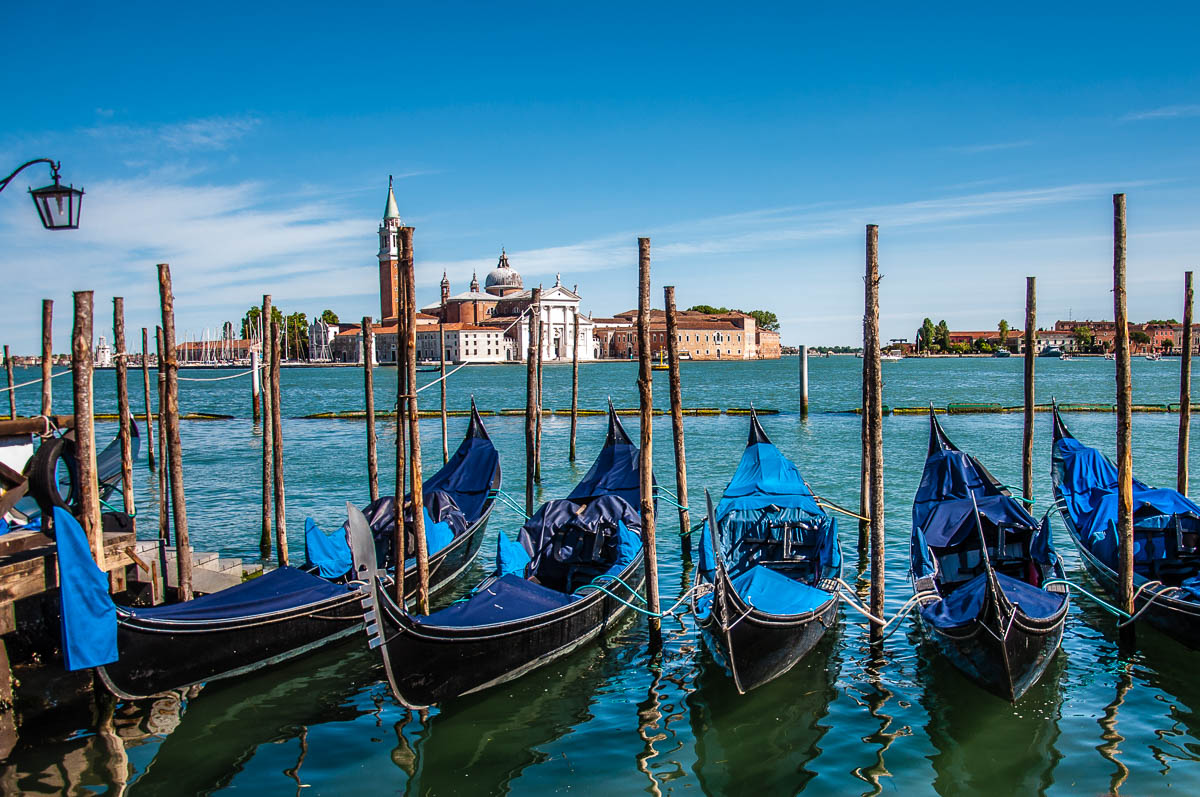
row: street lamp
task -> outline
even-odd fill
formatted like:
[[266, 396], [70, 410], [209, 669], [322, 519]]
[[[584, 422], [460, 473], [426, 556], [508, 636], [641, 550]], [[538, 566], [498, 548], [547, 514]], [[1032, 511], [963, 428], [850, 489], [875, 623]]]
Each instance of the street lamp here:
[[83, 191], [72, 186], [61, 187], [59, 173], [60, 163], [46, 158], [40, 158], [24, 163], [0, 182], [0, 191], [4, 190], [17, 174], [29, 166], [40, 163], [47, 163], [51, 168], [53, 184], [37, 189], [29, 190], [43, 226], [49, 230], [78, 229]]

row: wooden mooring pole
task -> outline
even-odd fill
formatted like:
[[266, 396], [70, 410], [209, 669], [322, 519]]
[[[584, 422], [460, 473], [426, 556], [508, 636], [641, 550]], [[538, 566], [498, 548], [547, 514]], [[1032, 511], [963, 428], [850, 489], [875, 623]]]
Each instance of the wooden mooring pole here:
[[545, 341], [545, 325], [542, 319], [540, 300], [537, 306], [537, 344], [536, 391], [535, 403], [536, 415], [535, 420], [536, 424], [535, 433], [536, 442], [535, 447], [535, 479], [540, 486], [541, 483], [541, 469], [543, 406], [543, 390], [544, 386], [543, 373], [543, 364]]
[[179, 598], [182, 602], [192, 598], [192, 558], [189, 538], [182, 467], [181, 443], [179, 421], [178, 384], [178, 365], [176, 357], [173, 297], [169, 265], [164, 263], [158, 266], [165, 362], [159, 361], [160, 370], [165, 366], [165, 407], [160, 407], [160, 411], [165, 417], [165, 458], [169, 463], [169, 474], [172, 514], [174, 524], [179, 586]]
[[448, 436], [446, 371], [444, 318], [445, 304], [443, 303], [442, 312], [439, 322], [439, 343], [440, 355], [439, 359], [440, 373], [440, 414], [443, 465], [448, 462]]
[[279, 322], [271, 320], [272, 357], [270, 371], [270, 387], [272, 414], [273, 470], [273, 486], [275, 525], [275, 538], [277, 558], [279, 567], [285, 567], [289, 564], [285, 508], [285, 490], [282, 425], [280, 373], [282, 355]]
[[378, 475], [377, 438], [375, 415], [373, 372], [375, 342], [371, 316], [363, 316], [362, 321], [362, 342], [367, 440], [367, 464], [370, 500], [373, 502], [379, 498]]
[[158, 404], [157, 423], [160, 444], [159, 485], [159, 536], [162, 543], [161, 549], [163, 554], [162, 567], [166, 566], [165, 553], [169, 538], [170, 521], [169, 517], [171, 504], [169, 474], [169, 459], [166, 446], [166, 430], [164, 409], [166, 405], [166, 386], [164, 338], [161, 326], [156, 328], [157, 356], [157, 400]]
[[9, 346], [5, 344], [3, 348], [8, 387], [9, 409], [9, 418], [16, 420], [15, 384], [13, 368]]
[[115, 355], [115, 370], [118, 404], [118, 416], [119, 440], [121, 455], [122, 491], [124, 512], [133, 518], [136, 514], [132, 481], [132, 444], [131, 425], [133, 421], [131, 413], [128, 388], [128, 368], [124, 318], [123, 297], [113, 297], [114, 312], [113, 323]]
[[91, 546], [96, 563], [102, 570], [106, 570], [97, 479], [97, 466], [93, 417], [93, 291], [76, 291], [74, 295], [74, 320], [72, 334], [73, 399], [75, 423], [75, 438], [79, 495], [79, 519]]
[[406, 242], [403, 264], [404, 272], [406, 304], [406, 318], [404, 327], [407, 377], [408, 381], [409, 453], [411, 474], [413, 523], [416, 551], [417, 576], [418, 580], [417, 612], [428, 615], [430, 611], [428, 550], [424, 522], [422, 461], [419, 423], [418, 400], [416, 390], [416, 314], [414, 258], [412, 248], [412, 230], [410, 226]]
[[[272, 545], [272, 502], [273, 480], [273, 431], [271, 419], [273, 414], [269, 389], [263, 389], [261, 393], [263, 418], [262, 435], [262, 492], [260, 546], [260, 556], [264, 559], [269, 559]], [[260, 319], [262, 331], [262, 366], [268, 373], [268, 382], [271, 357], [270, 322], [273, 316], [271, 295], [264, 295]]]
[[[884, 614], [885, 584], [885, 533], [882, 421], [882, 390], [879, 327], [879, 287], [878, 226], [868, 224], [866, 234], [865, 319], [864, 324], [864, 368], [867, 373], [864, 383], [868, 391], [864, 404], [869, 452], [869, 497], [871, 582], [870, 597], [870, 609], [877, 618]], [[876, 643], [882, 641], [882, 631], [878, 625], [871, 624], [871, 642]]]
[[677, 314], [674, 286], [665, 286], [664, 290], [669, 381], [669, 389], [675, 460], [676, 494], [682, 506], [679, 510], [681, 552], [684, 562], [690, 562], [692, 557], [687, 479], [683, 421]]
[[[1116, 367], [1117, 421], [1118, 518], [1117, 522], [1120, 608], [1129, 614], [1134, 613], [1134, 554], [1132, 488], [1131, 415], [1131, 383], [1126, 291], [1126, 198], [1124, 194], [1113, 194], [1114, 220], [1114, 254], [1113, 258]], [[1135, 636], [1133, 623], [1121, 626], [1120, 639], [1123, 644], [1131, 643]]]
[[653, 497], [652, 422], [653, 415], [652, 398], [652, 373], [650, 343], [650, 238], [639, 236], [639, 290], [637, 330], [639, 358], [638, 384], [640, 401], [640, 456], [639, 465], [640, 487], [640, 510], [645, 562], [647, 610], [653, 614], [648, 618], [651, 638], [651, 647], [656, 649], [661, 646], [661, 630], [659, 588], [657, 567], [655, 519]]
[[52, 366], [53, 362], [52, 343], [52, 327], [53, 301], [45, 298], [42, 303], [42, 357], [41, 361], [42, 381], [41, 415], [48, 416], [52, 413]]
[[536, 308], [540, 305], [541, 288], [534, 288], [529, 306], [527, 360], [527, 384], [525, 436], [526, 440], [526, 475], [525, 482], [526, 504], [525, 513], [527, 517], [532, 517], [534, 509], [534, 479], [536, 460], [535, 445], [536, 447], [537, 375]]
[[579, 342], [579, 312], [575, 309], [574, 316], [574, 343], [572, 351], [572, 393], [569, 440], [569, 462], [573, 463], [576, 458], [576, 439], [578, 415]]
[[802, 419], [806, 419], [809, 412], [809, 373], [808, 348], [806, 344], [799, 347], [799, 369], [800, 391], [800, 411]]
[[1024, 413], [1022, 459], [1022, 481], [1023, 497], [1028, 501], [1033, 501], [1033, 449], [1035, 414], [1035, 384], [1036, 340], [1036, 277], [1028, 276], [1026, 283], [1026, 306], [1024, 340]]
[[405, 606], [405, 580], [404, 575], [407, 559], [404, 518], [407, 491], [408, 467], [407, 441], [408, 427], [408, 408], [407, 397], [409, 386], [405, 347], [407, 340], [405, 329], [407, 321], [407, 306], [409, 299], [406, 292], [407, 281], [405, 277], [406, 263], [412, 252], [413, 227], [400, 227], [398, 231], [400, 260], [397, 284], [398, 307], [396, 341], [397, 388], [396, 412], [397, 426], [395, 488], [395, 506], [396, 520], [393, 546], [396, 558], [395, 567], [395, 597], [398, 605]]
[[251, 349], [250, 354], [251, 383], [252, 403], [252, 424], [257, 425], [261, 420], [261, 395], [262, 379], [261, 358], [259, 352]]
[[1193, 272], [1189, 271], [1185, 273], [1185, 284], [1180, 377], [1180, 412], [1177, 463], [1177, 490], [1184, 495], [1188, 495], [1190, 431], [1192, 330], [1193, 316]]
[[142, 334], [142, 359], [141, 366], [143, 378], [145, 413], [145, 426], [147, 446], [147, 454], [148, 468], [152, 473], [156, 467], [154, 448], [154, 417], [152, 410], [148, 361], [148, 330], [144, 326], [141, 330]]

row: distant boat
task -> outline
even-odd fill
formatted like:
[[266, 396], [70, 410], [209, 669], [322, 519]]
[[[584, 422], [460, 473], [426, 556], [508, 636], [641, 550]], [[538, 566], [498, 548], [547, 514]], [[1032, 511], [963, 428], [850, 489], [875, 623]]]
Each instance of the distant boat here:
[[1011, 356], [1011, 352], [1007, 349], [1001, 349], [997, 350], [993, 352], [992, 356], [998, 358], [1006, 358]]
[[1103, 356], [1105, 360], [1114, 361], [1115, 359], [1115, 354], [1113, 353], [1107, 353]]
[[1041, 351], [1038, 355], [1040, 357], [1054, 358], [1059, 357], [1064, 353], [1060, 347], [1050, 346]]
[[1075, 359], [1072, 356], [1066, 352], [1061, 352], [1058, 358], [1063, 361], [1071, 361]]
[[1146, 354], [1145, 359], [1149, 361], [1161, 361], [1161, 354], [1157, 353]]
[[900, 353], [892, 351], [893, 352], [886, 352], [881, 355], [881, 361], [898, 361], [904, 359], [904, 356]]

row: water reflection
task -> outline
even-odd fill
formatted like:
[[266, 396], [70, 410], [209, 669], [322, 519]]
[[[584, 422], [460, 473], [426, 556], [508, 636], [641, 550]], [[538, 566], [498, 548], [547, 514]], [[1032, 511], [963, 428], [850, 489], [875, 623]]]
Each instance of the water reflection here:
[[1062, 756], [1057, 747], [1062, 714], [1063, 674], [1067, 666], [1067, 656], [1061, 650], [1044, 675], [1016, 705], [989, 694], [968, 680], [929, 643], [921, 643], [919, 650], [923, 686], [921, 702], [928, 715], [926, 732], [937, 753], [931, 758], [935, 773], [934, 790], [943, 795], [1002, 792], [1016, 794], [1043, 794], [1055, 783], [1054, 772]]
[[864, 742], [877, 747], [874, 761], [867, 766], [855, 768], [852, 774], [871, 785], [871, 789], [866, 794], [879, 794], [883, 789], [881, 778], [892, 776], [885, 763], [885, 754], [897, 737], [909, 735], [911, 731], [906, 725], [897, 730], [891, 730], [895, 718], [884, 710], [894, 694], [884, 683], [881, 677], [881, 669], [887, 666], [887, 661], [883, 656], [881, 646], [871, 645], [867, 650], [868, 657], [863, 666], [869, 688], [848, 688], [847, 693], [867, 709], [869, 715], [878, 721], [878, 729], [862, 738]]
[[[350, 698], [366, 684], [377, 680], [375, 654], [365, 648], [342, 646], [255, 677], [210, 686], [188, 704], [177, 727], [161, 743], [154, 758], [128, 788], [131, 795], [151, 795], [210, 794], [230, 784], [263, 744], [293, 739], [305, 733], [308, 726], [324, 722], [350, 721], [364, 712], [350, 703]], [[295, 767], [297, 781], [302, 758]]]
[[508, 792], [523, 770], [548, 758], [543, 748], [592, 718], [592, 706], [604, 681], [620, 670], [619, 652], [609, 649], [598, 651], [593, 648], [567, 658], [561, 665], [540, 669], [512, 682], [452, 702], [442, 711], [397, 724], [397, 743], [391, 759], [410, 776], [406, 794], [495, 794]]
[[718, 795], [744, 792], [749, 784], [761, 794], [797, 793], [818, 773], [810, 766], [821, 754], [820, 742], [831, 726], [823, 722], [836, 695], [835, 680], [841, 662], [836, 654], [837, 634], [829, 634], [791, 672], [747, 694], [739, 695], [728, 674], [703, 650], [697, 652], [698, 674], [687, 700], [696, 753], [695, 772], [705, 793]]

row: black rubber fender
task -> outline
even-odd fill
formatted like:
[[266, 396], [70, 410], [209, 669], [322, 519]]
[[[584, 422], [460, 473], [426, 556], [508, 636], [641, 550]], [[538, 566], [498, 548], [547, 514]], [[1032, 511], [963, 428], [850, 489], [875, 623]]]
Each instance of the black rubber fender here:
[[[59, 507], [74, 514], [78, 493], [77, 485], [78, 471], [74, 441], [56, 437], [45, 440], [30, 459], [25, 469], [30, 494], [38, 504], [44, 518], [52, 517], [54, 507]], [[57, 468], [60, 458], [66, 464], [70, 487], [65, 499], [60, 491], [57, 476]], [[52, 524], [43, 524], [43, 531], [53, 538]]]

